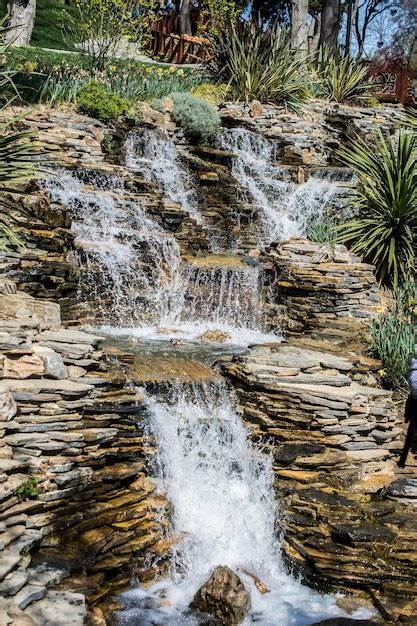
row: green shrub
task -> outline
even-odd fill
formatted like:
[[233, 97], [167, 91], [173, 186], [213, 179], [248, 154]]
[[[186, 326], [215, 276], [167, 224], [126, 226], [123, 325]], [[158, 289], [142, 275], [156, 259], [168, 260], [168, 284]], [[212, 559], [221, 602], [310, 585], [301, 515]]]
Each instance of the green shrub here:
[[[21, 245], [14, 228], [20, 208], [17, 194], [12, 201], [7, 199], [7, 195], [15, 186], [19, 187], [23, 183], [34, 177], [36, 172], [36, 152], [33, 133], [13, 129], [13, 118], [10, 114], [3, 120], [0, 138], [0, 249], [8, 244]], [[9, 44], [5, 42], [5, 35], [8, 29], [4, 26], [5, 18], [0, 20], [0, 110], [4, 108], [12, 101], [18, 99], [18, 93], [14, 83], [14, 73], [3, 66], [2, 61], [9, 49]]]
[[[173, 93], [168, 96], [173, 102], [173, 109], [171, 113], [173, 119], [183, 130], [186, 136], [191, 140], [204, 145], [214, 144], [220, 128], [220, 118], [218, 113], [212, 105], [188, 93]], [[162, 105], [161, 101], [154, 101], [154, 107], [162, 111]]]
[[288, 32], [275, 26], [267, 29], [262, 25], [254, 21], [243, 21], [236, 25], [232, 24], [213, 37], [212, 56], [208, 68], [216, 78], [229, 83], [234, 96], [240, 100], [258, 99], [262, 102], [272, 102], [285, 105], [293, 109], [299, 109], [307, 96], [307, 84], [303, 61], [296, 51], [291, 50]]
[[337, 242], [337, 223], [334, 217], [330, 216], [326, 216], [311, 223], [307, 230], [307, 238], [311, 241], [323, 244], [328, 243], [334, 246]]
[[352, 191], [350, 203], [357, 215], [338, 227], [338, 241], [351, 246], [352, 251], [362, 256], [366, 261], [375, 265], [380, 281], [396, 285], [415, 270], [415, 259], [417, 247], [417, 171], [416, 162], [417, 140], [416, 135], [406, 130], [401, 130], [397, 142], [391, 138], [385, 139], [380, 131], [376, 147], [358, 138], [352, 146], [339, 152], [339, 159], [356, 173], [358, 181]]
[[213, 105], [218, 105], [225, 101], [230, 90], [228, 85], [223, 83], [202, 83], [194, 88], [191, 92], [193, 96], [197, 97], [208, 102]]
[[14, 492], [17, 497], [21, 500], [35, 499], [39, 496], [38, 483], [37, 478], [31, 473], [29, 473], [27, 481], [19, 486]]
[[402, 286], [394, 289], [393, 294], [393, 300], [391, 304], [378, 320], [373, 322], [370, 329], [372, 340], [371, 354], [383, 362], [383, 368], [382, 374], [385, 384], [391, 388], [398, 388], [406, 384], [406, 376], [410, 360], [414, 356], [417, 342], [417, 286], [414, 280], [406, 280]]
[[361, 104], [366, 102], [371, 96], [371, 91], [373, 86], [370, 81], [368, 69], [360, 60], [347, 56], [340, 55], [340, 53], [329, 48], [322, 48], [313, 59], [310, 72], [314, 86], [313, 92], [315, 96], [323, 96], [329, 100], [341, 103], [347, 102], [353, 104]]
[[104, 122], [111, 121], [127, 113], [130, 107], [130, 103], [126, 99], [122, 98], [118, 95], [102, 86], [96, 80], [91, 82], [82, 87], [77, 96], [77, 110], [81, 113], [87, 114]]

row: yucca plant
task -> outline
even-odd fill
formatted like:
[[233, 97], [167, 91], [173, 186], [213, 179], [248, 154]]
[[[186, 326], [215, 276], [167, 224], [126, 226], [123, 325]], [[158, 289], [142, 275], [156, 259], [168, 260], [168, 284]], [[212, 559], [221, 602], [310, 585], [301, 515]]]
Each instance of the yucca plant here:
[[405, 126], [411, 129], [414, 134], [417, 134], [417, 109], [413, 108], [412, 110], [411, 108], [407, 110], [406, 115], [405, 122]]
[[382, 376], [387, 386], [397, 388], [406, 384], [406, 376], [410, 360], [415, 354], [415, 347], [417, 343], [417, 285], [415, 280], [407, 280], [402, 284], [394, 289], [391, 300], [387, 308], [378, 319], [373, 322], [370, 328], [370, 333], [372, 340], [371, 354], [382, 361], [383, 365]]
[[362, 62], [349, 56], [344, 56], [339, 52], [326, 47], [320, 49], [311, 64], [311, 71], [316, 88], [326, 98], [331, 101], [342, 103], [346, 102], [350, 103], [361, 104], [371, 97], [373, 84], [370, 81], [368, 69]]
[[417, 246], [417, 170], [416, 165], [417, 139], [414, 133], [401, 129], [397, 140], [386, 138], [379, 132], [376, 146], [371, 145], [358, 137], [353, 146], [343, 149], [339, 153], [339, 159], [353, 170], [359, 181], [353, 190], [350, 202], [356, 212], [356, 216], [338, 227], [338, 241], [350, 245], [352, 251], [359, 254], [367, 261], [375, 265], [380, 281], [395, 285], [415, 271], [415, 258]]
[[[16, 207], [5, 198], [5, 194], [10, 192], [14, 193], [15, 189], [10, 188], [15, 185], [19, 184], [32, 177], [35, 171], [33, 160], [34, 154], [34, 146], [31, 141], [33, 133], [15, 131], [11, 129], [11, 125], [4, 122], [0, 132], [0, 247], [7, 243], [20, 244], [13, 228], [13, 222], [15, 221]], [[0, 107], [4, 108], [18, 95], [14, 86], [12, 73], [5, 69], [4, 65], [0, 65]], [[4, 62], [8, 47], [4, 37], [8, 29], [4, 26], [7, 16], [0, 21], [0, 59]]]
[[276, 25], [266, 29], [254, 20], [235, 24], [231, 23], [224, 30], [213, 37], [212, 44], [212, 57], [207, 67], [216, 77], [229, 84], [232, 94], [239, 100], [247, 100], [257, 99], [262, 102], [273, 102], [285, 105], [292, 109], [298, 110], [307, 96], [306, 82], [303, 70], [303, 62], [300, 56], [290, 48], [288, 33]]

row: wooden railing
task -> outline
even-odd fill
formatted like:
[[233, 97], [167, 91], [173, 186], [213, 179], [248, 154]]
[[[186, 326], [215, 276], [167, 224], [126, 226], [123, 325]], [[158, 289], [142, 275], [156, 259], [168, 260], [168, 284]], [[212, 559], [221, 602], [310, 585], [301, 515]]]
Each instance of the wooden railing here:
[[378, 67], [373, 66], [371, 69], [373, 80], [376, 86], [376, 97], [382, 102], [386, 102], [399, 103], [408, 106], [417, 106], [417, 72], [403, 67], [384, 66]]
[[188, 64], [203, 63], [208, 57], [208, 46], [209, 42], [206, 38], [202, 37], [180, 34], [180, 27], [179, 16], [175, 14], [168, 14], [160, 18], [152, 25], [151, 34], [151, 38], [149, 46], [152, 56], [166, 62], [178, 64]]

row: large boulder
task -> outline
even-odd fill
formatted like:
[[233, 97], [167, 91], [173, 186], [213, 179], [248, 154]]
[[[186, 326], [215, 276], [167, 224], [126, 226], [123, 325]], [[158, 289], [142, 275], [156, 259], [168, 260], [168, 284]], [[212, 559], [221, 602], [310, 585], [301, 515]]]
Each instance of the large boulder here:
[[189, 608], [209, 614], [216, 618], [220, 623], [226, 626], [241, 623], [245, 618], [247, 613], [251, 607], [250, 594], [245, 588], [241, 580], [232, 570], [225, 566], [218, 566], [214, 571], [210, 578], [196, 593]]

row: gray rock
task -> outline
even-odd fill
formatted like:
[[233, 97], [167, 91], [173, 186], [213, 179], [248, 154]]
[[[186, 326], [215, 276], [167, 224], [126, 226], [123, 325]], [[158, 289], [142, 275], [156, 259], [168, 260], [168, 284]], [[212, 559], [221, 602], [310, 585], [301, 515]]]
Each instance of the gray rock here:
[[63, 379], [67, 378], [67, 369], [64, 363], [61, 355], [50, 348], [46, 346], [34, 345], [33, 350], [38, 357], [42, 360], [44, 367], [44, 376], [57, 379]]
[[386, 490], [386, 494], [390, 496], [395, 497], [417, 498], [417, 478], [399, 478], [390, 484]]
[[103, 337], [82, 331], [60, 328], [59, 330], [53, 331], [45, 331], [41, 333], [38, 338], [39, 341], [50, 341], [59, 343], [78, 344], [83, 344], [96, 345], [105, 338]]
[[46, 593], [46, 588], [42, 586], [36, 585], [26, 585], [22, 590], [18, 592], [13, 601], [14, 605], [23, 610], [32, 603], [43, 598]]
[[26, 571], [18, 570], [8, 575], [0, 584], [0, 594], [7, 596], [14, 596], [26, 583], [28, 579], [28, 574]]
[[5, 383], [0, 383], [0, 421], [8, 421], [12, 419], [16, 415], [17, 411], [17, 407], [9, 388]]

